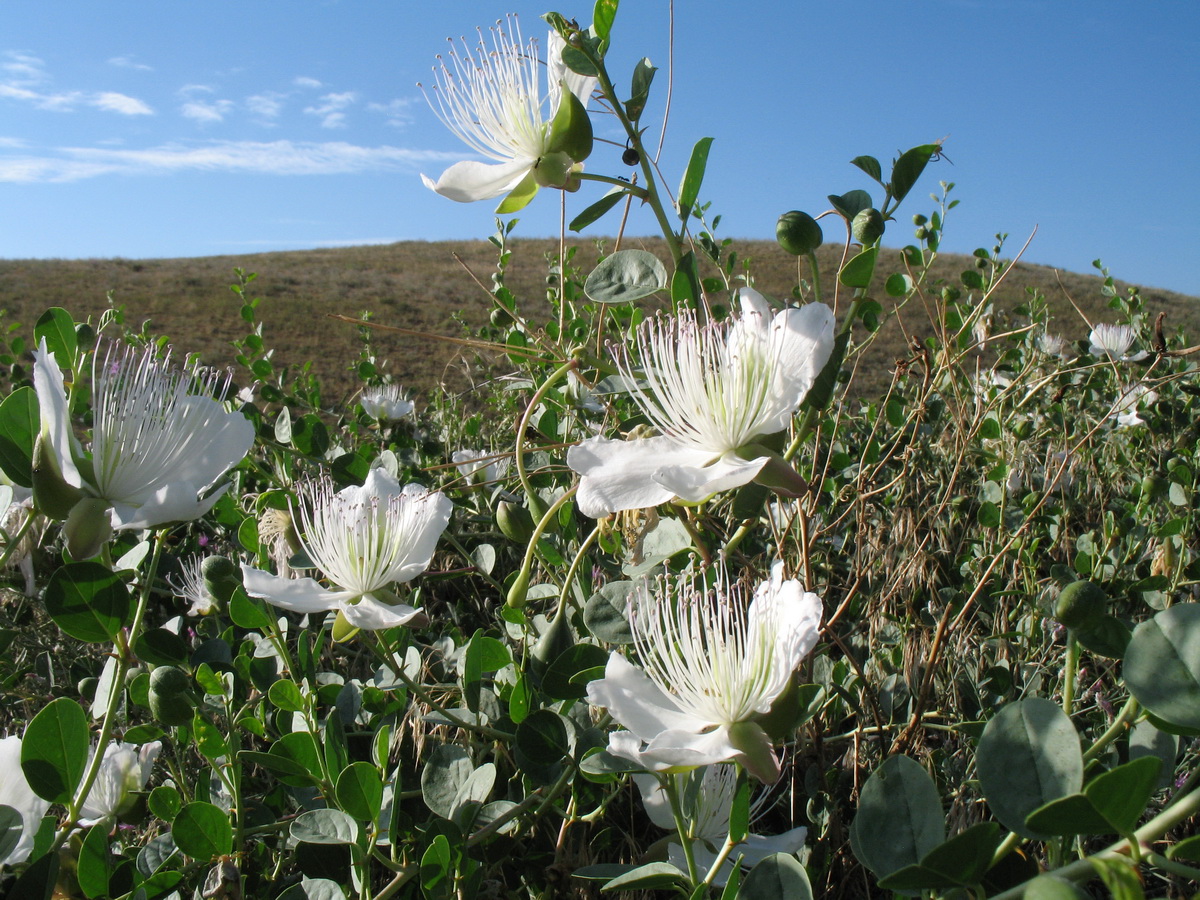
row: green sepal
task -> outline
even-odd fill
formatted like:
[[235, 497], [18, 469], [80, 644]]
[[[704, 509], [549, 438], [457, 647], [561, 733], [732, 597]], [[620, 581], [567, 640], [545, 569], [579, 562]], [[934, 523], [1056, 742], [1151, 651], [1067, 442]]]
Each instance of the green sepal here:
[[764, 784], [773, 784], [778, 780], [780, 773], [780, 766], [778, 758], [773, 749], [771, 738], [758, 723], [750, 721], [736, 722], [728, 727], [730, 742], [739, 752], [737, 759], [748, 772]]
[[75, 561], [91, 559], [96, 556], [111, 537], [113, 532], [110, 513], [110, 506], [107, 501], [98, 498], [84, 497], [73, 506], [63, 526], [68, 555]]
[[85, 495], [80, 488], [74, 486], [65, 481], [57, 458], [44, 432], [35, 439], [32, 466], [33, 498], [36, 509], [51, 519], [61, 520], [66, 518]]
[[511, 191], [505, 197], [495, 210], [496, 214], [505, 215], [517, 212], [524, 208], [531, 201], [538, 191], [538, 184], [533, 170]]
[[560, 83], [561, 99], [554, 118], [551, 122], [547, 153], [564, 152], [575, 162], [582, 162], [590, 156], [593, 148], [593, 130], [589, 115], [583, 103], [564, 83]]
[[343, 611], [339, 610], [336, 615], [332, 630], [332, 636], [334, 641], [339, 643], [347, 641], [357, 635], [360, 629], [356, 626], [352, 625], [346, 618]]

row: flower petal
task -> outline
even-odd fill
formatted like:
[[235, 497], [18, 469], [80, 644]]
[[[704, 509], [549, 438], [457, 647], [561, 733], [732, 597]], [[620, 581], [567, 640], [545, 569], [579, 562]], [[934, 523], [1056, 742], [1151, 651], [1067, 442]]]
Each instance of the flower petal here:
[[793, 412], [801, 403], [831, 356], [835, 341], [834, 328], [835, 320], [832, 312], [825, 304], [811, 303], [799, 308], [788, 308], [777, 314], [771, 324], [772, 331], [771, 338], [776, 347], [777, 362], [772, 389], [783, 405], [790, 408], [787, 414], [776, 421], [764, 423], [763, 435], [786, 428]]
[[642, 740], [649, 741], [668, 729], [694, 733], [712, 725], [685, 712], [642, 671], [631, 664], [619, 653], [612, 653], [606, 665], [604, 677], [588, 683], [587, 698], [592, 705], [606, 707], [614, 719]]
[[41, 418], [41, 430], [47, 437], [58, 461], [63, 478], [69, 484], [75, 487], [82, 487], [82, 479], [75, 463], [75, 458], [82, 458], [82, 450], [72, 430], [63, 377], [53, 352], [48, 351], [46, 340], [42, 338], [34, 355], [34, 382]]
[[248, 595], [263, 599], [271, 604], [294, 612], [309, 613], [328, 611], [339, 608], [342, 602], [352, 598], [347, 592], [328, 591], [311, 578], [292, 579], [277, 576], [244, 564], [241, 566], [244, 587]]
[[406, 604], [387, 605], [370, 595], [365, 595], [356, 603], [342, 605], [341, 610], [347, 622], [359, 629], [368, 630], [378, 630], [406, 624], [421, 611]]
[[670, 500], [676, 495], [674, 490], [660, 483], [656, 476], [665, 465], [698, 467], [711, 460], [711, 454], [685, 447], [666, 435], [639, 440], [612, 440], [604, 438], [591, 438], [569, 449], [567, 456], [567, 465], [581, 476], [576, 502], [583, 515], [598, 518], [619, 511], [657, 506]]
[[409, 498], [410, 509], [411, 539], [404, 554], [403, 563], [396, 571], [395, 582], [402, 583], [413, 579], [428, 569], [438, 541], [448, 525], [453, 508], [453, 502], [440, 492], [430, 492], [420, 485], [410, 484], [403, 489], [402, 494]]
[[641, 759], [646, 768], [655, 771], [697, 767], [729, 761], [744, 756], [730, 741], [729, 729], [723, 724], [711, 730], [703, 733], [682, 729], [670, 729], [662, 731], [653, 738], [641, 752]]
[[150, 528], [168, 523], [191, 521], [205, 515], [225, 492], [229, 485], [224, 485], [203, 499], [197, 499], [197, 485], [190, 481], [173, 481], [159, 487], [139, 505], [119, 502], [113, 502], [113, 527], [117, 530], [132, 530]]
[[441, 195], [458, 202], [469, 202], [497, 197], [510, 191], [520, 183], [536, 163], [535, 159], [519, 157], [507, 162], [490, 164], [472, 160], [467, 160], [456, 163], [445, 170], [436, 182], [422, 174], [422, 180], [425, 186]]
[[768, 461], [768, 457], [760, 457], [750, 460], [743, 459], [730, 452], [717, 460], [704, 465], [668, 465], [657, 468], [653, 475], [654, 481], [669, 490], [671, 494], [689, 502], [699, 502], [719, 492], [746, 484], [753, 480]]

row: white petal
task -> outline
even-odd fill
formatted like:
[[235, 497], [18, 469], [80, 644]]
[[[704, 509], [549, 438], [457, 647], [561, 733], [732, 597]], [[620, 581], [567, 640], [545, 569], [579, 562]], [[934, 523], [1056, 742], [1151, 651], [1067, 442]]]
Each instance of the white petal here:
[[341, 603], [353, 598], [346, 592], [328, 591], [311, 578], [292, 579], [280, 577], [242, 564], [243, 584], [248, 595], [263, 599], [275, 606], [296, 612], [305, 613], [328, 611], [339, 608]]
[[82, 487], [82, 480], [74, 461], [76, 457], [82, 457], [81, 448], [72, 430], [63, 377], [57, 364], [55, 354], [48, 351], [46, 341], [42, 338], [34, 355], [34, 382], [41, 418], [41, 430], [47, 437], [58, 461], [63, 478], [69, 484], [75, 487]]
[[546, 65], [550, 96], [554, 100], [553, 109], [557, 111], [558, 96], [560, 92], [558, 86], [560, 81], [565, 82], [568, 89], [582, 102], [586, 105], [597, 83], [597, 77], [580, 75], [567, 67], [562, 59], [562, 52], [566, 45], [561, 36], [552, 29], [548, 36]]
[[776, 853], [797, 854], [803, 849], [807, 838], [807, 827], [801, 826], [777, 835], [772, 836], [749, 834], [743, 844], [738, 845], [731, 855], [736, 856], [740, 854], [742, 858], [742, 865], [749, 869], [767, 857]]
[[207, 513], [229, 487], [224, 485], [205, 498], [197, 500], [197, 485], [190, 481], [173, 481], [158, 488], [139, 505], [117, 502], [113, 503], [113, 527], [118, 530], [138, 530], [175, 522], [193, 521]]
[[[825, 304], [811, 303], [802, 307], [783, 310], [774, 317], [772, 324], [773, 333], [771, 339], [775, 343], [778, 360], [775, 383], [773, 387], [782, 404], [792, 411], [802, 402], [831, 355], [834, 344], [834, 314]], [[786, 427], [791, 416], [791, 411], [777, 421], [764, 424], [764, 434], [781, 430]]]
[[520, 157], [509, 162], [490, 164], [472, 160], [467, 160], [456, 163], [443, 172], [436, 183], [422, 173], [423, 184], [438, 194], [459, 202], [470, 202], [497, 197], [507, 193], [517, 186], [532, 169], [537, 160]]
[[685, 447], [666, 436], [627, 441], [593, 438], [568, 449], [567, 465], [581, 476], [576, 502], [583, 515], [598, 518], [618, 511], [656, 506], [672, 499], [676, 493], [656, 481], [656, 473], [667, 463], [678, 466], [701, 466], [711, 458], [711, 454]]
[[407, 582], [427, 570], [438, 541], [448, 525], [454, 504], [444, 495], [438, 492], [429, 492], [420, 485], [407, 485], [402, 492], [410, 497], [411, 510], [409, 514], [412, 518], [413, 526], [412, 541], [404, 554], [404, 563], [397, 571], [394, 581], [400, 583]]
[[22, 817], [22, 834], [16, 846], [4, 857], [0, 858], [0, 866], [24, 862], [32, 852], [34, 835], [50, 804], [36, 795], [29, 786], [20, 764], [21, 748], [21, 738], [14, 735], [0, 739], [0, 803], [16, 810]]
[[365, 595], [356, 603], [343, 605], [341, 609], [347, 622], [357, 628], [368, 630], [378, 630], [406, 624], [421, 611], [406, 604], [387, 605], [369, 595]]
[[821, 598], [816, 594], [804, 591], [799, 581], [791, 580], [783, 581], [779, 576], [779, 570], [773, 567], [773, 579], [758, 586], [749, 610], [749, 646], [757, 646], [761, 640], [759, 634], [766, 621], [775, 633], [774, 645], [772, 649], [770, 677], [763, 685], [758, 712], [765, 713], [786, 687], [792, 674], [805, 656], [809, 654], [819, 638], [823, 606]]
[[730, 741], [727, 728], [721, 725], [708, 732], [699, 733], [682, 729], [665, 730], [654, 737], [642, 751], [642, 761], [652, 770], [663, 770], [679, 768], [691, 768], [725, 762], [740, 757], [741, 753]]
[[590, 682], [587, 689], [587, 700], [593, 705], [606, 707], [615, 720], [642, 740], [649, 741], [669, 729], [697, 732], [711, 724], [685, 712], [642, 671], [631, 664], [619, 653], [612, 653], [606, 665], [604, 677]]
[[632, 779], [638, 787], [642, 798], [643, 806], [650, 820], [657, 826], [666, 830], [674, 830], [676, 826], [670, 804], [669, 796], [658, 777], [647, 774], [632, 774]]
[[224, 473], [238, 464], [244, 459], [254, 441], [254, 426], [242, 413], [225, 410], [224, 406], [211, 398], [202, 396], [189, 396], [181, 400], [177, 409], [187, 409], [188, 418], [205, 420], [204, 432], [191, 438], [188, 455], [178, 461], [178, 465], [170, 474], [179, 481], [193, 481], [202, 491], [215, 483]]
[[699, 502], [719, 492], [746, 484], [753, 480], [768, 461], [767, 457], [746, 460], [730, 453], [717, 460], [706, 465], [683, 465], [675, 464], [663, 465], [654, 472], [653, 479], [675, 495], [688, 502]]

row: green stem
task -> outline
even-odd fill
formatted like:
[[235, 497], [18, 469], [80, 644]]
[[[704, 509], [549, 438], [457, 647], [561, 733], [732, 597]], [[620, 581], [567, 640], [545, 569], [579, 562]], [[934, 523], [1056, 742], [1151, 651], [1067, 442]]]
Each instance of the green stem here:
[[1079, 658], [1079, 645], [1073, 630], [1068, 629], [1063, 678], [1062, 705], [1064, 713], [1070, 717], [1074, 702], [1075, 688]]
[[4, 567], [32, 527], [33, 522], [37, 515], [36, 510], [31, 507], [27, 511], [26, 518], [22, 523], [16, 534], [9, 538], [8, 542], [2, 554], [0, 554], [0, 568]]
[[561, 609], [567, 602], [573, 580], [584, 559], [587, 552], [596, 541], [601, 533], [601, 526], [597, 524], [581, 545], [572, 562], [564, 578], [559, 598], [559, 608]]
[[672, 814], [683, 849], [686, 861], [690, 883], [695, 886], [701, 883], [694, 855], [689, 825], [686, 820], [679, 802], [678, 793], [678, 782], [675, 776], [668, 774], [663, 779], [662, 784], [669, 800]]
[[603, 183], [621, 187], [626, 193], [643, 201], [648, 200], [648, 193], [645, 189], [626, 180], [620, 178], [585, 172], [580, 172], [579, 176], [581, 180]]
[[1124, 733], [1128, 722], [1137, 715], [1140, 708], [1138, 702], [1131, 695], [1110, 726], [1083, 755], [1085, 762], [1098, 758], [1105, 748]]
[[538, 542], [558, 513], [559, 509], [577, 493], [578, 484], [564, 492], [546, 511], [536, 525], [528, 543], [521, 567], [508, 592], [507, 603], [510, 607], [519, 608], [524, 606], [534, 559], [538, 551]]
[[529, 479], [524, 460], [524, 440], [526, 431], [533, 412], [544, 397], [549, 388], [577, 366], [578, 362], [572, 359], [562, 365], [551, 373], [531, 398], [518, 424], [515, 442], [515, 461], [519, 480], [532, 510], [536, 501], [536, 497]]

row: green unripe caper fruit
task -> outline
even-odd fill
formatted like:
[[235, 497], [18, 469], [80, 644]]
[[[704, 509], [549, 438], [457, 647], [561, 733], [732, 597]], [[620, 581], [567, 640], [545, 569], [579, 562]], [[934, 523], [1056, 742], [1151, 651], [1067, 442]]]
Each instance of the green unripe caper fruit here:
[[865, 246], [874, 245], [884, 234], [885, 224], [883, 217], [879, 210], [869, 207], [858, 212], [854, 217], [851, 224], [851, 229], [855, 239]]
[[151, 711], [155, 718], [167, 726], [181, 725], [191, 721], [193, 716], [193, 706], [191, 696], [191, 680], [188, 675], [179, 669], [171, 666], [159, 666], [150, 674], [149, 693], [149, 703]]
[[1109, 598], [1099, 585], [1087, 580], [1081, 580], [1071, 583], [1062, 589], [1055, 604], [1054, 616], [1056, 620], [1069, 629], [1078, 630], [1086, 627], [1105, 615]]
[[793, 210], [781, 215], [778, 220], [776, 230], [777, 241], [785, 251], [795, 256], [805, 255], [816, 250], [823, 243], [823, 233], [820, 226], [813, 217], [801, 211]]

